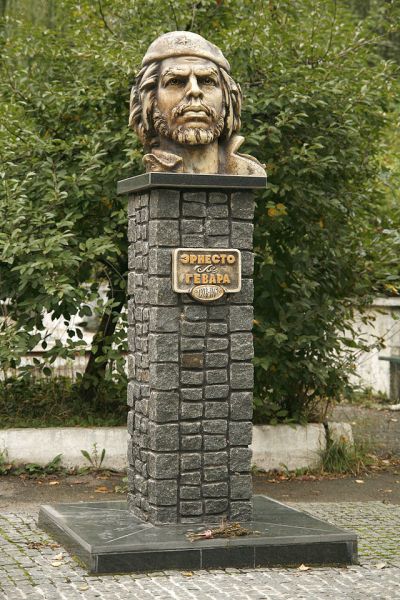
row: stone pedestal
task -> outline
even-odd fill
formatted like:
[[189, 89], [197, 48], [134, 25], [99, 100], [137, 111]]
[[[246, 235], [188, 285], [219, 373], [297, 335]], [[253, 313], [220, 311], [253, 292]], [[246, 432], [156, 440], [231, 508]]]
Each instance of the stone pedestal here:
[[[128, 452], [128, 506], [135, 516], [153, 523], [189, 523], [219, 521], [223, 517], [229, 520], [250, 521], [252, 517], [251, 494], [251, 450], [253, 379], [252, 303], [253, 297], [253, 188], [265, 187], [265, 178], [249, 177], [166, 174], [139, 176], [121, 184], [129, 195], [128, 213], [129, 269], [128, 285], [129, 363], [128, 403], [131, 408], [128, 418], [129, 445]], [[172, 290], [171, 267], [172, 250], [179, 247], [239, 249], [242, 257], [242, 288], [240, 292], [226, 295], [214, 302], [199, 303], [186, 294], [177, 294]]]
[[[311, 564], [352, 564], [357, 562], [357, 536], [262, 496], [251, 497], [250, 454], [253, 375], [252, 319], [253, 271], [252, 242], [253, 188], [265, 186], [265, 178], [212, 175], [150, 173], [120, 182], [118, 191], [129, 194], [129, 388], [129, 487], [128, 502], [98, 502], [41, 506], [38, 524], [84, 562], [91, 573], [134, 572], [171, 569], [193, 569]], [[239, 249], [242, 254], [242, 290], [207, 304], [197, 303], [189, 295], [173, 293], [171, 281], [171, 251], [178, 247]], [[201, 523], [200, 530], [222, 519], [245, 522], [249, 535], [238, 538], [207, 539], [193, 543], [186, 537], [192, 523]]]

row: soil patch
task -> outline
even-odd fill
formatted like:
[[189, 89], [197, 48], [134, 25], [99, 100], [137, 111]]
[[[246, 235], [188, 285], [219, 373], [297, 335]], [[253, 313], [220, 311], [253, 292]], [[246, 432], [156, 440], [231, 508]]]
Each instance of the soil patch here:
[[253, 492], [259, 494], [264, 494], [282, 502], [355, 502], [380, 501], [393, 504], [400, 504], [400, 468], [391, 466], [386, 470], [381, 470], [377, 472], [370, 472], [355, 476], [329, 477], [306, 476], [289, 479], [279, 479], [279, 475], [274, 477], [270, 474], [259, 474], [253, 477]]
[[[261, 473], [253, 477], [253, 489], [255, 494], [262, 494], [283, 502], [342, 502], [379, 501], [400, 505], [400, 466], [391, 464], [387, 469], [356, 476], [336, 478], [332, 476], [320, 478], [310, 475], [289, 479], [280, 479], [285, 476]], [[34, 479], [13, 475], [0, 476], [0, 512], [19, 511], [25, 512], [38, 511], [40, 505], [62, 502], [73, 502], [107, 500], [122, 500], [126, 494], [115, 491], [125, 486], [124, 473], [112, 473], [100, 474], [91, 473], [83, 475], [75, 475], [51, 476]]]

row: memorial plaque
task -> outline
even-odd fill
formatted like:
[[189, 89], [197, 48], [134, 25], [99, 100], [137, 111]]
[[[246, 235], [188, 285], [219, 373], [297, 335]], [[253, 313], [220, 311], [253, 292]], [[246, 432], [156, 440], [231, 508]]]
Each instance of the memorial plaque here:
[[178, 248], [173, 251], [172, 264], [173, 290], [178, 293], [187, 293], [197, 300], [204, 302], [216, 300], [226, 293], [240, 292], [241, 286], [241, 255], [238, 249], [204, 248]]

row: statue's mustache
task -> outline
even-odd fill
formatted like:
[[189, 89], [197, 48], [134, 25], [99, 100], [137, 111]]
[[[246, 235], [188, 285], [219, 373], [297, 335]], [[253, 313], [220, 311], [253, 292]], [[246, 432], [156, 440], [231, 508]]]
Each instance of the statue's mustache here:
[[206, 104], [200, 100], [196, 103], [190, 102], [185, 101], [180, 103], [172, 109], [172, 117], [175, 118], [180, 116], [186, 112], [193, 110], [198, 110], [200, 109], [206, 113], [206, 115], [216, 119], [217, 115], [216, 110]]

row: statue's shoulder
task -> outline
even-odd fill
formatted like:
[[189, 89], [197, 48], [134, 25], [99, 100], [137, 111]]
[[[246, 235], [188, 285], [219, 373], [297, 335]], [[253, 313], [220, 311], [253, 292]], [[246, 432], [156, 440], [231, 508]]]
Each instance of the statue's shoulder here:
[[183, 160], [180, 156], [154, 148], [152, 152], [143, 156], [143, 162], [145, 166], [146, 172], [183, 172]]
[[244, 137], [242, 136], [234, 135], [229, 141], [224, 148], [225, 158], [225, 172], [229, 174], [237, 175], [266, 176], [265, 167], [253, 156], [237, 152], [237, 151], [244, 142]]

